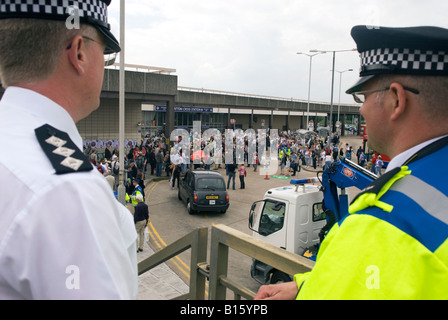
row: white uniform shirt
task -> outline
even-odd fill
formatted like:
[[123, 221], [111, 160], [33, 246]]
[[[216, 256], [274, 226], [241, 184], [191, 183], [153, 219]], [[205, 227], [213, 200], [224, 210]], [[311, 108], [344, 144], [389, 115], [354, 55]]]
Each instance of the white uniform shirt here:
[[32, 91], [11, 86], [5, 92], [0, 104], [0, 299], [135, 299], [137, 295], [137, 278], [136, 233], [131, 213], [116, 200], [110, 187], [102, 175], [96, 170], [56, 175], [50, 161], [39, 144], [34, 129], [46, 124], [67, 133], [82, 152], [82, 140], [72, 119], [64, 109], [47, 98]]

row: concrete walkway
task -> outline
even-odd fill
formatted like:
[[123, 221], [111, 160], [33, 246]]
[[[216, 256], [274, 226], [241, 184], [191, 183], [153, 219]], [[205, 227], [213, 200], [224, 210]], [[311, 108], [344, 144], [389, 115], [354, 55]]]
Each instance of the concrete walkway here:
[[[164, 263], [156, 267], [139, 276], [138, 283], [139, 287], [138, 300], [169, 300], [185, 294], [189, 292], [189, 288], [182, 279]], [[154, 253], [154, 252], [146, 242], [144, 246], [144, 251], [137, 254], [139, 262], [143, 260]]]

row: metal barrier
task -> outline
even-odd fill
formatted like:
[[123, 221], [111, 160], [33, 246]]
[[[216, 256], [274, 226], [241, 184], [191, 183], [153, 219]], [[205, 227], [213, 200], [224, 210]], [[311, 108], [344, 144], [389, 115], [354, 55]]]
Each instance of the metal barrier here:
[[229, 248], [233, 249], [269, 265], [288, 274], [293, 274], [307, 272], [313, 268], [315, 262], [279, 248], [224, 225], [217, 225], [212, 227], [211, 234], [210, 263], [207, 263], [207, 247], [208, 229], [204, 228], [196, 230], [173, 243], [138, 264], [139, 275], [168, 260], [182, 252], [191, 248], [190, 277], [190, 292], [176, 299], [204, 300], [205, 294], [205, 281], [209, 278], [209, 300], [226, 300], [226, 289], [234, 291], [234, 297], [237, 301], [242, 298], [251, 299], [255, 298], [255, 293], [233, 281], [227, 277]]
[[138, 264], [138, 276], [149, 270], [167, 261], [181, 253], [191, 248], [190, 272], [190, 290], [188, 294], [175, 298], [179, 299], [204, 300], [206, 276], [198, 271], [198, 265], [202, 265], [206, 262], [207, 254], [208, 228], [202, 228], [196, 230], [185, 236], [152, 255]]

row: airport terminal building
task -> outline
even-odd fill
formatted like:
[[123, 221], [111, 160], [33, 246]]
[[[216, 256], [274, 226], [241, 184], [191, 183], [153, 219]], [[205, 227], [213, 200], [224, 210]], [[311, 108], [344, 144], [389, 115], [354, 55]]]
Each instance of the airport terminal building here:
[[[249, 128], [258, 129], [274, 128], [280, 130], [294, 130], [306, 128], [308, 100], [288, 99], [192, 88], [178, 87], [178, 78], [172, 69], [127, 65], [125, 76], [125, 139], [139, 141], [148, 134], [154, 134], [162, 132], [167, 136], [175, 128], [189, 129], [193, 128], [193, 121], [201, 121], [202, 129], [216, 128], [222, 132], [226, 129], [240, 128], [244, 130]], [[119, 140], [119, 69], [113, 66], [105, 69], [103, 86], [99, 108], [86, 118], [76, 124], [83, 139], [87, 141], [104, 140]], [[329, 103], [310, 102], [309, 121], [315, 125], [319, 123], [327, 125], [331, 107]], [[360, 125], [359, 105], [349, 105], [345, 104], [340, 106], [340, 118], [342, 123], [356, 123]], [[337, 118], [338, 105], [333, 105], [333, 120]]]

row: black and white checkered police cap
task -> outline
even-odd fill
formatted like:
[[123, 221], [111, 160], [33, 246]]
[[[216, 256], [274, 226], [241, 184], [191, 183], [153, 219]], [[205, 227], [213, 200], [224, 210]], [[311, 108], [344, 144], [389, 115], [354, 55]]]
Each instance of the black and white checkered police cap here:
[[408, 75], [448, 76], [448, 29], [428, 26], [420, 27], [391, 28], [383, 27], [355, 26], [352, 30], [351, 34], [357, 45], [358, 52], [360, 53], [361, 62], [360, 77], [359, 81], [345, 92], [349, 94], [361, 90], [362, 85], [377, 75], [385, 74]]
[[111, 32], [110, 26], [108, 23], [107, 8], [112, 0], [2, 0], [0, 3], [0, 19], [23, 18], [48, 19], [51, 20], [68, 20], [70, 16], [79, 18], [80, 23], [85, 23], [94, 26], [104, 37], [107, 46], [105, 52], [107, 54], [121, 51], [118, 41]]

